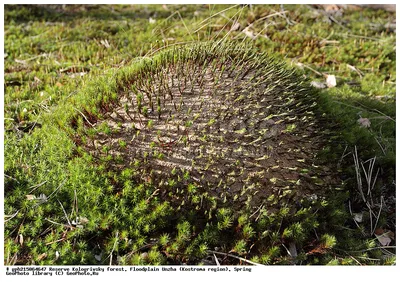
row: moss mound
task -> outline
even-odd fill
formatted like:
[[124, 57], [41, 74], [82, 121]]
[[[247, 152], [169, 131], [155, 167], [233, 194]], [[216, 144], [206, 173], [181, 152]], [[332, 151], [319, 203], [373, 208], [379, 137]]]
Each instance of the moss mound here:
[[[138, 68], [121, 70], [117, 79], [117, 95], [111, 104], [103, 105], [101, 117], [97, 118], [88, 110], [81, 116], [87, 138], [84, 147], [96, 158], [108, 158], [108, 167], [114, 170], [133, 169], [136, 183], [146, 182], [159, 189], [159, 195], [179, 206], [185, 206], [184, 191], [195, 189], [234, 207], [239, 210], [245, 205], [255, 209], [272, 195], [289, 194], [295, 198], [321, 194], [321, 185], [328, 186], [333, 182], [328, 169], [317, 165], [316, 155], [325, 142], [315, 118], [316, 94], [300, 76], [266, 54], [259, 54], [253, 49], [242, 46], [206, 43], [186, 46], [165, 51], [152, 58], [143, 60]], [[201, 203], [196, 200], [190, 199], [196, 209], [200, 209]]]
[[[121, 229], [126, 240], [119, 244], [119, 256], [122, 264], [171, 263], [212, 264], [212, 249], [246, 256], [253, 255], [255, 261], [270, 263], [281, 254], [278, 242], [295, 243], [300, 251], [308, 237], [319, 225], [316, 212], [324, 207], [324, 197], [338, 182], [335, 173], [316, 156], [328, 141], [318, 121], [317, 106], [318, 95], [301, 76], [272, 57], [244, 45], [205, 43], [167, 49], [150, 58], [144, 58], [128, 67], [116, 70], [88, 85], [64, 104], [52, 116], [70, 137], [76, 147], [77, 160], [82, 160], [94, 168], [106, 184], [103, 194], [112, 196], [97, 208], [111, 213], [98, 224], [105, 233]], [[157, 260], [144, 260], [140, 254], [148, 251], [157, 253]], [[99, 246], [103, 241], [103, 235], [95, 236]], [[97, 232], [95, 223], [88, 232]], [[238, 263], [234, 261], [225, 260], [225, 263]]]

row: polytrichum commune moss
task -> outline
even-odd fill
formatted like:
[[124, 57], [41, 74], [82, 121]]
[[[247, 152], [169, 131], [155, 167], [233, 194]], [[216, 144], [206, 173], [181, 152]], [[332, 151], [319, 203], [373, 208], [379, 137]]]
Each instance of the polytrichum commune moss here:
[[151, 58], [146, 58], [133, 67], [119, 70], [115, 78], [117, 92], [110, 100], [110, 105], [102, 107], [102, 116], [89, 121], [87, 116], [94, 117], [90, 108], [84, 108], [85, 114], [75, 116], [84, 126], [86, 141], [83, 146], [94, 158], [104, 160], [110, 170], [134, 169], [135, 181], [148, 183], [159, 191], [160, 199], [167, 199], [176, 207], [186, 209], [199, 209], [205, 204], [185, 192], [190, 185], [197, 186], [197, 193], [205, 193], [222, 204], [239, 210], [245, 207], [252, 211], [262, 203], [266, 203], [271, 194], [297, 198], [308, 197], [313, 194], [323, 194], [324, 188], [335, 184], [334, 177], [326, 166], [318, 166], [316, 155], [325, 142], [315, 114], [317, 95], [297, 73], [267, 54], [261, 54], [245, 45], [206, 43], [199, 43], [167, 49]]

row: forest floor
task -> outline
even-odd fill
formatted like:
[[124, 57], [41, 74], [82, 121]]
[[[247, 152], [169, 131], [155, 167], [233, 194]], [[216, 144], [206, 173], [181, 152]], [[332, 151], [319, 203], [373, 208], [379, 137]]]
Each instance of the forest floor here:
[[[4, 177], [5, 264], [181, 264], [351, 264], [395, 264], [396, 200], [395, 170], [396, 62], [396, 15], [394, 11], [367, 7], [326, 5], [5, 5], [4, 66]], [[96, 144], [82, 145], [70, 138], [73, 126], [64, 121], [70, 110], [87, 119], [82, 110], [85, 91], [107, 90], [107, 81], [128, 67], [171, 48], [198, 42], [230, 42], [245, 43], [298, 71], [318, 92], [318, 110], [328, 141], [324, 146], [309, 146], [310, 152], [318, 147], [318, 156], [334, 170], [329, 181], [325, 178], [318, 184], [326, 188], [326, 195], [308, 193], [282, 204], [287, 194], [278, 199], [267, 195], [272, 208], [258, 200], [251, 209], [227, 207], [217, 196], [189, 184], [182, 190], [178, 184], [173, 198], [180, 203], [181, 213], [177, 211], [171, 195], [163, 199], [151, 183], [134, 181], [137, 172], [134, 166], [120, 166], [118, 172], [105, 164], [116, 156], [106, 149], [98, 162], [92, 154]], [[156, 135], [150, 135], [146, 141], [127, 144], [120, 142], [121, 135], [113, 135], [110, 145], [113, 151], [118, 147], [128, 148], [121, 157], [130, 159], [136, 147], [144, 146], [140, 152], [149, 152]], [[177, 168], [183, 171], [190, 163], [191, 157], [174, 156], [182, 159]], [[170, 135], [159, 142], [168, 143], [176, 136]], [[186, 134], [190, 140], [197, 133], [193, 130]], [[114, 111], [124, 115], [122, 106]], [[193, 105], [201, 102], [193, 98]], [[214, 112], [218, 101], [213, 101]], [[290, 177], [290, 172], [281, 177]]]

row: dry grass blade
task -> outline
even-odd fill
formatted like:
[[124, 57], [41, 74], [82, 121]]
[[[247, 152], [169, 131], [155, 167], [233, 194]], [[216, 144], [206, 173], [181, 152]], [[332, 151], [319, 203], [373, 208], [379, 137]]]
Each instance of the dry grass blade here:
[[[232, 33], [234, 31], [231, 29], [215, 44], [218, 45], [222, 42], [222, 41], [226, 39], [228, 35]], [[219, 35], [225, 28], [229, 23], [228, 21], [221, 29], [211, 40], [215, 40]], [[232, 18], [233, 18], [238, 14], [239, 14], [237, 18], [234, 22], [234, 24], [237, 23], [240, 17], [243, 10], [243, 8], [236, 13], [235, 14]], [[232, 21], [234, 20], [230, 19], [228, 20]]]
[[220, 264], [218, 260], [218, 259], [214, 253], [213, 254], [214, 258], [217, 266], [220, 266]]
[[261, 266], [265, 266], [265, 265], [253, 262], [244, 258], [227, 253], [220, 252], [214, 251], [207, 251], [213, 253], [214, 255], [217, 254], [226, 256], [234, 258], [244, 262], [248, 263], [252, 265]]
[[74, 196], [73, 203], [73, 207], [71, 211], [71, 216], [70, 214], [71, 218], [74, 213], [75, 211], [75, 216], [77, 219], [78, 215], [78, 201], [77, 196], [76, 189], [74, 189]]
[[66, 180], [66, 178], [54, 191], [46, 198], [49, 200], [53, 194], [54, 194], [65, 184]]
[[115, 249], [118, 242], [118, 239], [119, 231], [116, 232], [115, 240], [114, 244], [109, 256], [106, 259], [109, 257], [110, 258], [109, 265], [112, 265], [113, 253]]
[[33, 189], [28, 192], [28, 194], [30, 194], [38, 188], [42, 186], [43, 185], [49, 181], [46, 181], [48, 180], [44, 181], [43, 182], [33, 186], [32, 186], [28, 188], [32, 188]]
[[360, 170], [360, 166], [357, 153], [357, 148], [355, 145], [355, 151], [354, 149], [353, 157], [355, 165], [356, 176], [357, 182], [357, 187], [364, 202], [366, 202], [366, 199], [363, 190], [362, 186], [362, 182]]
[[57, 200], [59, 203], [61, 207], [68, 222], [69, 226], [70, 226], [72, 227], [71, 223], [65, 210], [61, 202], [57, 199]]
[[[200, 22], [199, 25], [201, 25], [205, 22], [210, 20], [212, 18], [227, 11], [240, 5], [241, 4], [237, 4], [235, 5], [234, 5], [223, 10], [214, 14]], [[203, 28], [208, 25], [208, 23], [204, 25], [197, 29], [193, 32], [191, 33], [196, 33]]]
[[259, 212], [260, 210], [264, 205], [265, 204], [261, 204], [254, 213], [249, 216], [249, 218], [253, 217], [256, 213], [257, 215], [258, 210]]
[[[361, 163], [361, 166], [364, 173], [365, 178], [367, 182], [368, 190], [367, 195], [370, 195], [371, 189], [371, 181], [372, 175], [371, 166], [373, 170], [373, 165], [375, 161], [376, 158], [374, 158], [367, 161]], [[368, 174], [364, 166], [365, 162], [366, 163], [369, 162]], [[372, 165], [371, 163], [372, 161]]]
[[93, 127], [94, 126], [87, 118], [81, 111], [75, 108], [74, 109], [80, 113], [86, 121], [87, 123]]
[[15, 181], [19, 184], [19, 181], [13, 177], [10, 176], [6, 174], [4, 174], [4, 176]]
[[385, 117], [385, 118], [394, 121], [392, 122], [396, 122], [396, 120], [391, 117], [387, 115], [386, 115], [380, 111], [376, 109], [371, 109], [374, 111], [380, 114]]
[[[154, 50], [150, 50], [148, 53], [143, 56], [144, 57], [148, 58], [153, 56], [155, 53], [159, 52], [164, 49], [175, 46], [180, 45], [186, 45], [191, 44], [197, 42], [195, 41], [186, 41], [184, 42], [179, 42], [172, 44], [166, 45], [168, 46], [163, 46], [159, 48]], [[140, 57], [138, 60], [141, 59]]]
[[192, 38], [192, 41], [196, 41], [195, 40], [192, 34], [188, 28], [181, 15], [178, 10], [177, 13], [178, 11], [178, 15], [187, 32], [190, 37]]
[[73, 226], [60, 223], [54, 221], [47, 218], [44, 219], [49, 222], [54, 224], [59, 225], [73, 229], [74, 228]]
[[363, 230], [360, 226], [357, 221], [353, 215], [352, 209], [351, 207], [351, 203], [350, 201], [348, 202], [350, 215], [352, 216], [354, 222], [363, 235], [364, 236], [366, 236], [365, 232]]
[[[383, 205], [383, 196], [381, 196], [381, 200], [379, 212], [377, 217], [376, 220], [375, 224], [373, 229], [372, 229], [371, 230], [371, 235], [373, 235], [377, 227], [377, 223], [378, 224], [382, 209]], [[371, 229], [372, 227], [371, 225]]]
[[10, 220], [16, 216], [19, 212], [21, 210], [17, 210], [14, 214], [10, 215], [5, 215], [5, 217], [10, 217], [6, 220], [4, 220], [4, 223], [8, 222]]
[[[373, 235], [377, 227], [380, 217], [383, 206], [383, 200], [384, 200], [383, 196], [380, 197], [380, 201], [379, 210], [378, 214], [374, 213], [374, 209], [375, 205], [373, 199], [371, 191], [372, 191], [375, 185], [377, 178], [378, 174], [380, 170], [378, 169], [374, 179], [372, 179], [373, 175], [373, 171], [376, 159], [376, 157], [370, 159], [364, 162], [361, 162], [361, 167], [363, 171], [366, 183], [367, 183], [367, 196], [369, 196], [368, 201], [364, 194], [361, 174], [360, 163], [357, 152], [357, 147], [355, 146], [353, 157], [355, 165], [356, 176], [357, 182], [357, 187], [360, 194], [369, 212], [370, 230], [370, 235]], [[365, 163], [369, 163], [368, 170], [364, 166]], [[352, 215], [351, 207], [349, 201], [349, 210]], [[354, 220], [357, 226], [359, 227], [355, 219]]]

